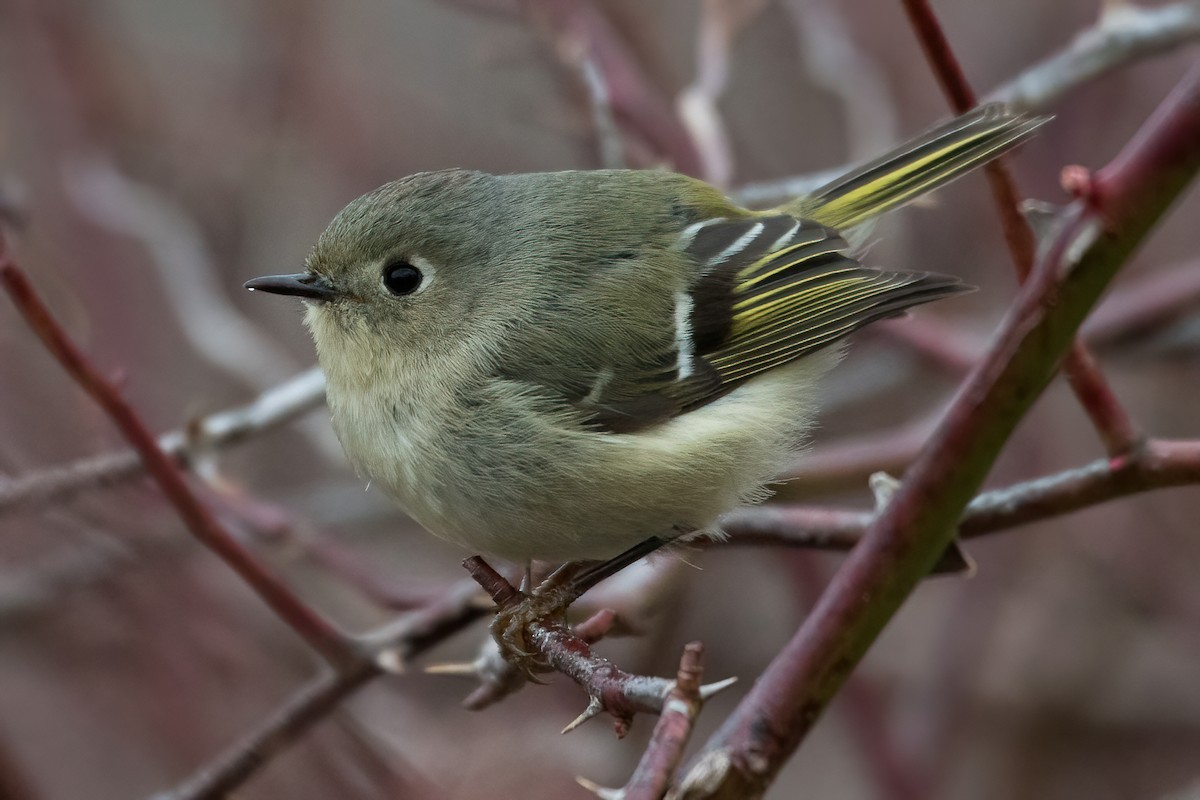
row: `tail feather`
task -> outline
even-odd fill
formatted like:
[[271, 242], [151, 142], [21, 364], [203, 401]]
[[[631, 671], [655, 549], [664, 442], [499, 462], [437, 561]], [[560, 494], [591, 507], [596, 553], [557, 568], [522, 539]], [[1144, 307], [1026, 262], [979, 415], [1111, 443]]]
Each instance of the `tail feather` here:
[[855, 226], [875, 216], [898, 207], [949, 182], [1017, 146], [1049, 119], [1016, 113], [1001, 105], [984, 105], [933, 129], [889, 153], [826, 184], [799, 202], [803, 207], [789, 210], [828, 226], [839, 229]]

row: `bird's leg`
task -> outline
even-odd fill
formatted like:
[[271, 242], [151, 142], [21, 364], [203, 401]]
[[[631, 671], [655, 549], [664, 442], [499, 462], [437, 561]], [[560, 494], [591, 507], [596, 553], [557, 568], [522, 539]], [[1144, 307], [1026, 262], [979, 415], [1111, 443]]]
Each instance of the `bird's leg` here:
[[523, 598], [520, 602], [498, 609], [496, 617], [491, 626], [491, 631], [505, 659], [521, 666], [528, 673], [545, 669], [545, 663], [533, 657], [534, 652], [528, 641], [528, 627], [535, 621], [564, 617], [568, 607], [580, 596], [600, 582], [662, 547], [668, 540], [652, 536], [608, 561], [569, 562], [558, 568], [530, 593], [523, 592]]

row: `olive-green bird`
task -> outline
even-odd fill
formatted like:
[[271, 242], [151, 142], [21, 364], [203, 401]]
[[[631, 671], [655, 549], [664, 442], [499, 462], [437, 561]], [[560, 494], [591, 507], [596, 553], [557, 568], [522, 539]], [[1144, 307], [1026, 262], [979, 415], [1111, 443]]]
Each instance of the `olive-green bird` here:
[[431, 533], [469, 549], [520, 561], [608, 559], [641, 542], [712, 533], [721, 514], [767, 495], [765, 487], [801, 450], [818, 406], [818, 382], [839, 358], [838, 342], [862, 326], [965, 288], [954, 276], [877, 269], [858, 262], [842, 232], [928, 192], [1015, 147], [1045, 121], [991, 106], [953, 120], [795, 201], [766, 212], [741, 209], [705, 182], [664, 171], [601, 170], [495, 176], [461, 169], [418, 174], [388, 184], [348, 204], [320, 237], [302, 273], [253, 279], [248, 288], [305, 298], [307, 320], [325, 373], [334, 426], [352, 463]]

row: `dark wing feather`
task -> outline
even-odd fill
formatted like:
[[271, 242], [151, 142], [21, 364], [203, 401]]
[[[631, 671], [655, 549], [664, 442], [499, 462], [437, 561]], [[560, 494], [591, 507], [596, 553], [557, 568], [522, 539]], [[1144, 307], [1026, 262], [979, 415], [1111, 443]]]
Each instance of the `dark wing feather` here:
[[684, 252], [696, 263], [698, 275], [677, 317], [674, 342], [650, 362], [618, 375], [599, 376], [593, 391], [578, 404], [595, 426], [614, 432], [632, 432], [711, 402], [758, 374], [824, 348], [871, 322], [903, 312], [907, 308], [967, 289], [956, 278], [922, 273], [889, 272], [865, 267], [847, 254], [848, 245], [834, 229], [786, 215], [709, 220], [693, 226], [683, 233]]

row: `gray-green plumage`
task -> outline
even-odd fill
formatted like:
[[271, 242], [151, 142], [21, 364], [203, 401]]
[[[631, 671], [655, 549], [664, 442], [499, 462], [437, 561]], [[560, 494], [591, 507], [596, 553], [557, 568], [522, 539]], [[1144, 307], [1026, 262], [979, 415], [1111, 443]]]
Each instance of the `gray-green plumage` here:
[[[795, 456], [813, 419], [817, 382], [838, 357], [831, 344], [868, 322], [962, 289], [955, 278], [885, 271], [859, 265], [830, 221], [868, 219], [873, 195], [888, 209], [913, 186], [938, 185], [1016, 143], [1035, 127], [1030, 120], [992, 110], [945, 125], [819, 197], [766, 213], [741, 210], [703, 182], [666, 172], [621, 170], [497, 176], [457, 170], [420, 174], [386, 185], [348, 205], [320, 237], [303, 275], [277, 285], [264, 278], [254, 287], [315, 298], [305, 315], [325, 370], [334, 424], [351, 460], [431, 532], [475, 550], [521, 560], [605, 559], [650, 536], [669, 537], [680, 531], [709, 531], [723, 511], [763, 496], [763, 485]], [[397, 292], [381, 280], [397, 263], [420, 281]]]

